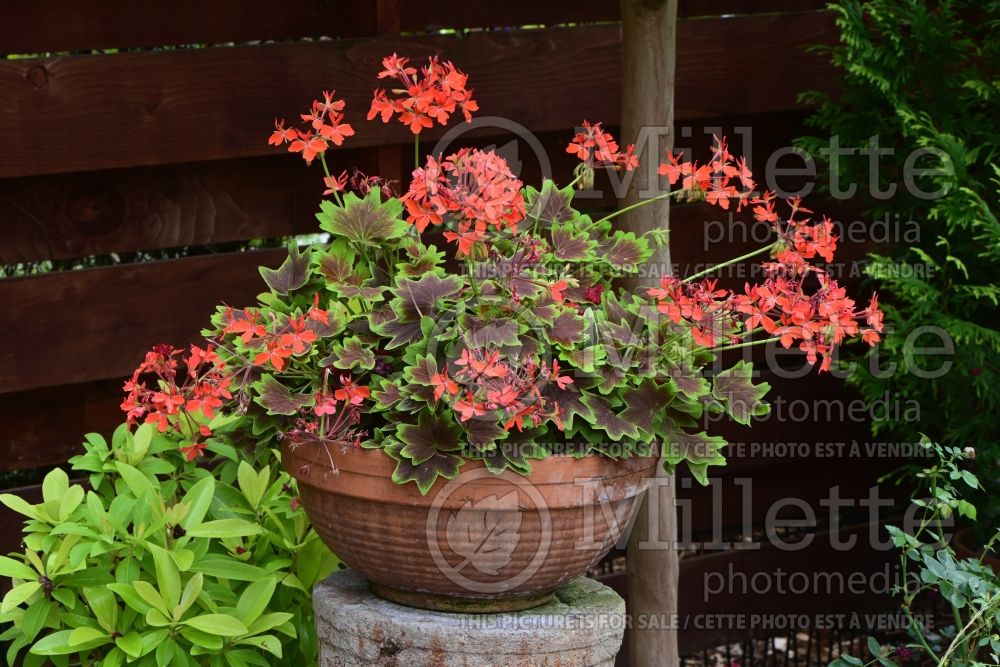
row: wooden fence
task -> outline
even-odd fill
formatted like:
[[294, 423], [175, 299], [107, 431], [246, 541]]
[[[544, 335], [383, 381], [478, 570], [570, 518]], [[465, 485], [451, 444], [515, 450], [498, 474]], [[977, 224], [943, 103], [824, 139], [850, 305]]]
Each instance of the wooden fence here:
[[[415, 58], [438, 52], [468, 72], [483, 114], [514, 120], [538, 135], [551, 150], [556, 175], [564, 178], [572, 167], [560, 148], [569, 131], [585, 117], [615, 126], [620, 116], [620, 30], [616, 0], [583, 3], [512, 0], [503, 3], [465, 2], [265, 0], [154, 3], [41, 0], [6, 5], [0, 13], [0, 52], [21, 55], [0, 62], [0, 264], [32, 263], [187, 248], [187, 257], [0, 279], [0, 449], [0, 470], [22, 470], [61, 464], [76, 451], [85, 431], [108, 431], [120, 422], [121, 380], [154, 342], [193, 342], [217, 302], [248, 303], [261, 289], [256, 266], [279, 264], [284, 250], [225, 252], [235, 242], [313, 232], [320, 191], [318, 173], [265, 144], [275, 116], [293, 117], [321, 90], [333, 88], [347, 100], [347, 117], [360, 131], [333, 160], [401, 180], [410, 156], [405, 129], [364, 120], [381, 57], [395, 51]], [[831, 65], [805, 48], [837, 39], [835, 29], [821, 2], [727, 0], [711, 3], [683, 2], [677, 40], [676, 125], [695, 128], [690, 144], [709, 142], [704, 127], [753, 127], [752, 151], [763, 157], [801, 132], [806, 113], [796, 96], [806, 89], [834, 90]], [[773, 498], [796, 495], [814, 506], [837, 483], [844, 496], [867, 488], [886, 462], [866, 466], [809, 457], [784, 460], [738, 455], [717, 483], [723, 492], [682, 487], [680, 496], [692, 501], [694, 529], [738, 527], [746, 514], [760, 522]], [[830, 422], [764, 423], [751, 439], [760, 442], [865, 441], [867, 426]], [[705, 208], [689, 205], [672, 214], [674, 261], [698, 262], [739, 249], [737, 243], [703, 252]], [[835, 380], [817, 377], [778, 388], [778, 395], [842, 399], [847, 389]], [[17, 518], [2, 514], [4, 552], [17, 544]], [[753, 475], [754, 509], [745, 512], [736, 480]], [[690, 632], [683, 642], [691, 649], [721, 635]], [[734, 442], [750, 442], [749, 430], [732, 430]], [[741, 557], [749, 570], [769, 565]], [[733, 598], [736, 611], [755, 597]], [[685, 597], [681, 609], [700, 607]]]

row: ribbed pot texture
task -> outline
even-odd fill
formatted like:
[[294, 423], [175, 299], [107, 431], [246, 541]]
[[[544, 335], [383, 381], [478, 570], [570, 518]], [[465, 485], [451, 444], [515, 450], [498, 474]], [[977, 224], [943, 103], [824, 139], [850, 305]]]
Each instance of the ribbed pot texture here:
[[549, 601], [555, 589], [581, 575], [604, 556], [623, 533], [657, 465], [656, 456], [616, 461], [594, 454], [578, 460], [566, 455], [531, 461], [532, 472], [525, 477], [509, 470], [496, 477], [480, 462], [467, 461], [454, 481], [439, 479], [425, 496], [414, 483], [396, 484], [390, 479], [397, 462], [381, 451], [306, 442], [283, 448], [283, 465], [298, 481], [300, 498], [309, 517], [325, 544], [346, 564], [366, 576], [376, 594], [407, 605], [437, 610], [491, 612], [524, 609]]

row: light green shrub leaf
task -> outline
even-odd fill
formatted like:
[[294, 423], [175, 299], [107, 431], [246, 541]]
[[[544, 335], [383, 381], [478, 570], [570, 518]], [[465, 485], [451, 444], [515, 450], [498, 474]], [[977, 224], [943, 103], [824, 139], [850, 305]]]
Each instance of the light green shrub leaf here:
[[233, 637], [247, 634], [248, 631], [245, 625], [236, 618], [230, 615], [224, 614], [207, 614], [194, 617], [183, 622], [185, 625], [210, 634]]
[[249, 585], [241, 595], [236, 608], [236, 615], [243, 624], [249, 626], [264, 612], [272, 597], [277, 584], [276, 578], [267, 577]]
[[46, 475], [43, 481], [42, 488], [43, 498], [45, 502], [56, 501], [58, 502], [69, 487], [69, 482], [67, 473], [60, 468], [55, 468]]
[[121, 636], [117, 637], [115, 640], [116, 645], [129, 657], [134, 659], [140, 656], [142, 645], [141, 639], [138, 633], [134, 631], [130, 631]]
[[221, 519], [203, 523], [192, 528], [187, 534], [193, 537], [221, 538], [242, 537], [260, 534], [264, 531], [260, 526], [241, 519]]
[[272, 654], [278, 658], [282, 658], [282, 653], [281, 644], [277, 637], [270, 635], [260, 635], [262, 636], [251, 637], [243, 639], [237, 640], [236, 644], [246, 645], [250, 645], [268, 652]]
[[132, 585], [135, 591], [148, 605], [157, 609], [164, 615], [169, 615], [169, 610], [159, 592], [149, 583], [143, 580], [136, 580]]
[[80, 627], [72, 630], [68, 638], [69, 645], [75, 647], [92, 642], [99, 641], [103, 644], [110, 641], [108, 634], [97, 629], [89, 627]]
[[152, 544], [147, 544], [147, 548], [150, 552], [153, 558], [156, 572], [156, 576], [159, 592], [168, 610], [172, 609], [179, 604], [181, 592], [181, 580], [179, 571], [173, 559], [165, 549]]
[[0, 556], [0, 575], [13, 578], [17, 578], [30, 581], [38, 578], [39, 574], [26, 564], [8, 557]]
[[0, 607], [0, 613], [7, 613], [24, 602], [41, 589], [41, 584], [37, 581], [28, 581], [12, 588], [5, 596]]
[[182, 502], [187, 505], [188, 511], [180, 521], [180, 525], [187, 531], [202, 522], [211, 504], [215, 491], [215, 481], [213, 477], [207, 476], [200, 480], [189, 489]]

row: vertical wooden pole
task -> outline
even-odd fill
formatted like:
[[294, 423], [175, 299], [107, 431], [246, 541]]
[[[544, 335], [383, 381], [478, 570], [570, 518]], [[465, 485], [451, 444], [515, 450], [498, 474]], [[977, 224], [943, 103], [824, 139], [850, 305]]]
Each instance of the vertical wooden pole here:
[[[678, 0], [621, 0], [623, 57], [622, 142], [636, 141], [641, 165], [626, 194], [623, 206], [639, 200], [643, 189], [653, 189], [656, 183], [656, 167], [673, 143], [673, 123], [676, 25]], [[679, 566], [675, 543], [677, 534], [674, 479], [659, 468], [655, 491], [644, 498], [629, 541], [627, 555], [629, 607], [634, 623], [629, 642], [629, 655], [633, 667], [673, 667], [680, 664], [676, 630], [661, 621], [676, 618]], [[664, 200], [644, 206], [621, 217], [621, 222], [636, 234], [668, 226], [669, 202]], [[669, 248], [661, 248], [651, 260], [664, 271], [668, 271], [670, 264]], [[636, 280], [635, 287], [642, 287], [659, 282], [655, 275]], [[642, 624], [641, 618], [655, 616], [662, 622]], [[657, 547], [643, 546], [649, 540], [661, 544]], [[661, 546], [669, 541], [669, 549]]]

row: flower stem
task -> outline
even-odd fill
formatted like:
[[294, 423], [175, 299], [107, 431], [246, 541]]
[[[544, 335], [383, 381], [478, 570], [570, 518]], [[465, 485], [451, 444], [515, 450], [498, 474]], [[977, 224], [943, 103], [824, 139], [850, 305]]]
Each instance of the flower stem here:
[[[326, 177], [327, 179], [331, 179], [331, 174], [329, 170], [328, 166], [326, 162], [324, 153], [319, 153], [320, 161]], [[343, 202], [339, 193], [335, 190], [333, 190], [333, 194], [339, 206], [343, 206]]]
[[679, 189], [681, 190], [670, 191], [645, 200], [641, 200], [624, 208], [620, 209], [609, 214], [594, 223], [594, 225], [597, 225], [625, 213], [630, 211], [660, 200], [665, 199], [677, 194], [690, 192], [688, 189]]
[[717, 352], [748, 347], [777, 340], [781, 340], [777, 337], [769, 337], [752, 341], [710, 348], [710, 351]]
[[419, 134], [414, 134], [414, 168], [419, 170], [420, 164], [419, 139]]
[[775, 241], [774, 243], [716, 265], [687, 277], [682, 282], [687, 283], [712, 273], [720, 269], [754, 257], [761, 254], [771, 251], [777, 244]]

